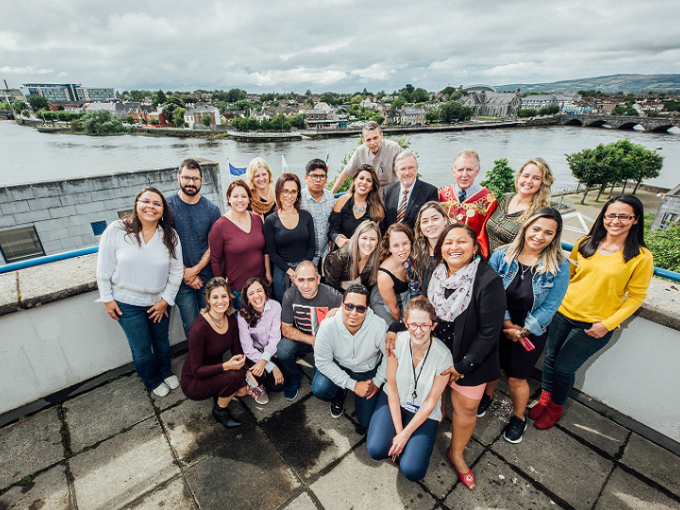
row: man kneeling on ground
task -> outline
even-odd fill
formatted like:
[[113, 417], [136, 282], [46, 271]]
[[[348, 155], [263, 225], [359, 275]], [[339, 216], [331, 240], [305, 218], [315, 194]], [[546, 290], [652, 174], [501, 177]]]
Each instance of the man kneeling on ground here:
[[352, 390], [356, 395], [355, 403], [357, 419], [362, 427], [368, 428], [377, 401], [374, 397], [386, 379], [386, 374], [384, 350], [387, 327], [385, 321], [373, 313], [368, 306], [369, 292], [362, 284], [353, 284], [345, 292], [342, 305], [342, 313], [326, 319], [320, 326], [314, 348], [316, 371], [311, 389], [317, 398], [331, 402], [331, 415], [338, 419], [342, 414], [347, 390]]

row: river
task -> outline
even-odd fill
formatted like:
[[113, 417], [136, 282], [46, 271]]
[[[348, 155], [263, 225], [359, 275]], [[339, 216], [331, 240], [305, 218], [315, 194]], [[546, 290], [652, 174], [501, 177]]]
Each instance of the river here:
[[[120, 172], [174, 166], [187, 157], [201, 157], [219, 162], [222, 170], [223, 183], [229, 182], [228, 163], [244, 168], [253, 157], [262, 156], [267, 160], [275, 174], [281, 174], [282, 152], [291, 171], [303, 176], [305, 163], [313, 158], [325, 159], [328, 150], [331, 178], [339, 171], [341, 159], [357, 147], [358, 138], [340, 138], [324, 140], [272, 143], [244, 143], [228, 140], [182, 139], [124, 135], [107, 137], [59, 134], [43, 134], [32, 128], [18, 125], [12, 121], [1, 121], [0, 126], [0, 186], [67, 178], [83, 177]], [[492, 129], [442, 133], [423, 133], [410, 135], [411, 147], [419, 156], [420, 171], [424, 179], [438, 186], [448, 184], [452, 179], [450, 171], [455, 153], [464, 148], [476, 148], [480, 154], [482, 171], [480, 181], [498, 158], [506, 158], [516, 171], [529, 157], [542, 157], [548, 161], [556, 178], [554, 190], [575, 184], [575, 180], [571, 174], [564, 155], [628, 137], [634, 142], [656, 150], [666, 158], [660, 177], [647, 183], [670, 188], [676, 186], [680, 180], [680, 135], [566, 126]]]

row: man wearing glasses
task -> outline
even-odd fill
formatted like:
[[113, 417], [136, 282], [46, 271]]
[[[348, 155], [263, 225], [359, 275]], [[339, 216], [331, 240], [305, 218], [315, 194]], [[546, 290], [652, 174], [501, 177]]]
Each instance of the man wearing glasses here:
[[213, 276], [210, 260], [208, 237], [213, 225], [221, 216], [219, 209], [214, 203], [199, 194], [203, 180], [201, 167], [195, 159], [186, 159], [180, 164], [177, 176], [180, 190], [167, 198], [167, 202], [172, 209], [177, 233], [181, 241], [184, 269], [183, 280], [175, 300], [180, 312], [184, 330], [187, 337], [192, 323], [198, 316], [199, 310], [205, 306], [204, 291], [203, 287]]
[[313, 159], [307, 163], [305, 179], [307, 186], [302, 192], [302, 197], [301, 208], [308, 211], [312, 215], [314, 223], [316, 239], [316, 251], [312, 262], [318, 267], [319, 261], [330, 252], [330, 247], [328, 238], [329, 224], [329, 218], [335, 203], [334, 195], [324, 187], [327, 181], [327, 166], [323, 160], [319, 159]]
[[331, 416], [338, 419], [342, 414], [347, 390], [354, 391], [357, 420], [363, 428], [368, 428], [377, 401], [374, 397], [386, 379], [386, 358], [384, 352], [387, 327], [385, 321], [376, 315], [368, 307], [369, 292], [362, 284], [353, 284], [345, 292], [341, 308], [342, 312], [326, 319], [319, 329], [314, 348], [316, 371], [311, 389], [317, 398], [331, 402]]

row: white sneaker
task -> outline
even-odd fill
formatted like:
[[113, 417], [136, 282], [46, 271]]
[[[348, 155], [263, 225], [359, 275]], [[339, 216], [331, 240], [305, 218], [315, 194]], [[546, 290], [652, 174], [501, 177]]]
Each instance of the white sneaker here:
[[256, 402], [261, 405], [265, 405], [269, 402], [269, 398], [266, 390], [263, 386], [261, 395], [256, 398], [255, 399]]
[[169, 389], [167, 385], [163, 382], [158, 386], [154, 389], [152, 391], [156, 396], [160, 397], [164, 397], [169, 394]]
[[176, 375], [172, 375], [164, 379], [164, 383], [167, 385], [170, 390], [174, 390], [180, 386], [180, 382], [177, 376]]

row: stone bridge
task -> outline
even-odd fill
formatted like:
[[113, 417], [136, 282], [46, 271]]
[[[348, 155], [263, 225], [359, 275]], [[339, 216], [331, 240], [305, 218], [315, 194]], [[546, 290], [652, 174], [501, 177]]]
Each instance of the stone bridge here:
[[665, 132], [672, 127], [680, 127], [680, 118], [644, 117], [619, 116], [607, 115], [561, 115], [559, 119], [559, 124], [566, 125], [577, 125], [589, 127], [600, 127], [606, 124], [617, 129], [630, 129], [639, 124], [647, 131], [660, 132]]

